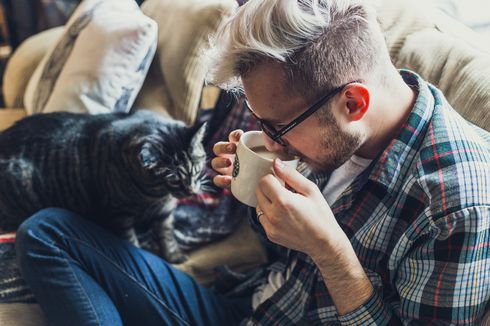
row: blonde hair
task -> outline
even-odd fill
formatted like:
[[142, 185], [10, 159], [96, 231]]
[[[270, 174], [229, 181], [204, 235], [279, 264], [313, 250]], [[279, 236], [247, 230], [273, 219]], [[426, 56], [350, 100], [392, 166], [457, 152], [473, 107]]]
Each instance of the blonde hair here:
[[362, 0], [250, 0], [237, 11], [235, 15], [225, 22], [210, 41], [210, 48], [207, 53], [209, 71], [207, 81], [226, 89], [241, 89], [241, 78], [261, 63], [271, 60], [280, 62], [285, 72], [285, 86], [294, 92], [313, 98], [325, 91], [339, 86], [350, 81], [369, 78], [377, 69], [379, 62], [390, 60], [374, 9]]

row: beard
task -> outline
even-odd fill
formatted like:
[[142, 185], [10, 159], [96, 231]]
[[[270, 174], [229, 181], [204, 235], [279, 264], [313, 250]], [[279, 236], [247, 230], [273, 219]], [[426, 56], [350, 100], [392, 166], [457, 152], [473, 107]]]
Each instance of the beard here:
[[305, 156], [301, 152], [291, 148], [287, 148], [286, 152], [291, 155], [300, 157], [300, 160], [306, 163], [312, 172], [321, 174], [330, 173], [341, 166], [353, 156], [357, 150], [361, 147], [363, 138], [361, 134], [352, 134], [342, 130], [340, 126], [332, 115], [328, 117], [324, 117], [323, 125], [329, 126], [323, 130], [323, 131], [319, 138], [322, 152], [315, 156], [315, 158]]
[[324, 159], [320, 162], [311, 162], [311, 168], [314, 172], [321, 173], [331, 173], [342, 165], [352, 157], [362, 144], [360, 135], [353, 135], [340, 130], [337, 133], [327, 138], [323, 138], [321, 143], [323, 149], [329, 154], [326, 154]]

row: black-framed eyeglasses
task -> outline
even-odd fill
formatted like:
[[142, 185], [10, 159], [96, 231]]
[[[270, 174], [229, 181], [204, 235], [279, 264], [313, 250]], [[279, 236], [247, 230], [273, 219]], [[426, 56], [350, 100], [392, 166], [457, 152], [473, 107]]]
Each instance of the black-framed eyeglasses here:
[[309, 108], [288, 124], [282, 128], [278, 130], [268, 122], [258, 117], [251, 108], [247, 100], [245, 100], [245, 104], [247, 108], [251, 113], [257, 120], [259, 126], [264, 133], [270, 138], [274, 141], [283, 146], [287, 144], [281, 139], [284, 135], [306, 119], [314, 113], [319, 109], [329, 100], [344, 89], [348, 85], [358, 81], [354, 81], [345, 84], [332, 90], [326, 94], [317, 101]]

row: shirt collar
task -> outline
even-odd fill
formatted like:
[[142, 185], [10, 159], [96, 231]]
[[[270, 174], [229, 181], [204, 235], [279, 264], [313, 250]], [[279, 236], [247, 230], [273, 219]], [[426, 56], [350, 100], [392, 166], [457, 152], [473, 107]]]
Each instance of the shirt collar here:
[[393, 193], [391, 191], [399, 188], [409, 170], [412, 161], [416, 158], [418, 150], [426, 133], [433, 114], [435, 100], [429, 85], [420, 76], [413, 72], [406, 70], [400, 70], [400, 73], [406, 83], [412, 87], [418, 89], [418, 95], [409, 117], [402, 127], [397, 137], [390, 142], [390, 143], [375, 161], [374, 165], [370, 172], [368, 179], [377, 183], [383, 184], [387, 189], [388, 193]]

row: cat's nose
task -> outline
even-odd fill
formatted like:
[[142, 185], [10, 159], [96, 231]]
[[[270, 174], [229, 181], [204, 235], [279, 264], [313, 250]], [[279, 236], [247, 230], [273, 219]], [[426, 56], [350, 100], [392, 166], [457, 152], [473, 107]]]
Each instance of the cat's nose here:
[[198, 182], [192, 185], [190, 190], [191, 194], [197, 194], [201, 192], [201, 184], [202, 183]]

